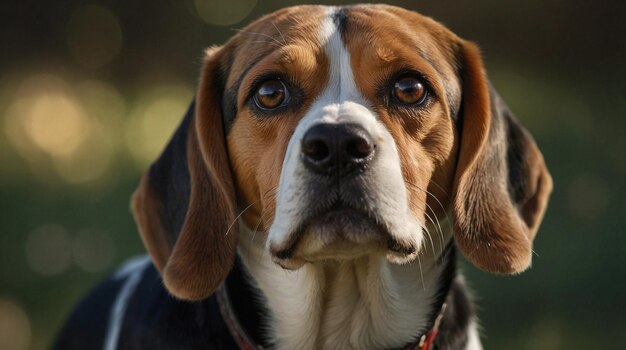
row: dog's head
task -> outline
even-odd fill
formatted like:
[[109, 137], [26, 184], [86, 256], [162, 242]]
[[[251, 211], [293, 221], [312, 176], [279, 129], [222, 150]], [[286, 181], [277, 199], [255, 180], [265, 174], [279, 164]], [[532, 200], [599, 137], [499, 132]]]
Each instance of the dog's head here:
[[228, 274], [236, 253], [239, 220], [265, 237], [266, 247], [276, 263], [293, 270], [311, 260], [352, 258], [364, 254], [382, 254], [395, 263], [410, 262], [423, 248], [425, 223], [451, 214], [456, 244], [469, 260], [482, 269], [498, 273], [520, 273], [530, 265], [532, 246], [551, 188], [551, 179], [538, 148], [487, 81], [477, 46], [463, 40], [429, 18], [396, 7], [367, 5], [344, 8], [302, 6], [285, 9], [262, 18], [240, 31], [224, 45], [207, 50], [195, 103], [162, 155], [147, 172], [133, 198], [133, 210], [144, 241], [171, 294], [184, 299], [200, 299], [209, 295]]

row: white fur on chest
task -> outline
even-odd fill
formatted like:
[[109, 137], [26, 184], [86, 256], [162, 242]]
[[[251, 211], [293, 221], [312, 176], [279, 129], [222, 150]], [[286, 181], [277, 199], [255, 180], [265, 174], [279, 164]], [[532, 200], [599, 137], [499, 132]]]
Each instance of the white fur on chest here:
[[315, 348], [338, 349], [390, 348], [402, 346], [414, 340], [420, 330], [426, 328], [432, 303], [438, 288], [438, 279], [444, 266], [436, 264], [432, 256], [425, 255], [420, 257], [420, 262], [404, 265], [390, 264], [383, 255], [378, 256], [372, 255], [354, 260], [308, 263], [296, 271], [286, 271], [274, 263], [263, 248], [261, 234], [257, 234], [257, 241], [253, 242], [253, 234], [245, 225], [241, 225], [240, 254], [246, 267], [263, 293], [271, 315], [270, 330], [278, 349], [311, 349]]

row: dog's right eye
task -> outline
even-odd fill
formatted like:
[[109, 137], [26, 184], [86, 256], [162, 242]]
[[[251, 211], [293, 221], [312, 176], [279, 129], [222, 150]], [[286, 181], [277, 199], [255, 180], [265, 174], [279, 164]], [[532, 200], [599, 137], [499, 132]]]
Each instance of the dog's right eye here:
[[426, 100], [428, 93], [424, 83], [416, 76], [412, 74], [406, 74], [401, 76], [394, 82], [392, 90], [392, 96], [399, 102], [406, 105], [421, 105]]
[[284, 105], [289, 101], [289, 94], [285, 84], [281, 80], [275, 79], [271, 79], [260, 84], [253, 96], [254, 103], [260, 108], [266, 110], [270, 110], [275, 109]]

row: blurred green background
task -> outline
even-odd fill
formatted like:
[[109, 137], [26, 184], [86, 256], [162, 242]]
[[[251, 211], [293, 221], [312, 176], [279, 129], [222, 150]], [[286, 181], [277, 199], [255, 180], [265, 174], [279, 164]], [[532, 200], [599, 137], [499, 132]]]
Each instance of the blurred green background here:
[[[144, 252], [129, 211], [129, 198], [144, 169], [159, 153], [192, 99], [204, 47], [223, 42], [252, 19], [294, 2], [281, 1], [232, 0], [221, 2], [204, 0], [166, 1], [73, 1], [3, 2], [0, 6], [0, 265], [0, 349], [45, 349], [79, 298], [126, 258]], [[626, 186], [626, 20], [621, 2], [543, 1], [479, 1], [397, 1], [393, 3], [437, 18], [462, 37], [476, 41], [482, 47], [490, 78], [515, 113], [535, 136], [554, 178], [555, 188], [548, 211], [535, 244], [534, 268], [520, 276], [504, 277], [485, 274], [464, 263], [469, 284], [475, 291], [487, 349], [626, 349]]]

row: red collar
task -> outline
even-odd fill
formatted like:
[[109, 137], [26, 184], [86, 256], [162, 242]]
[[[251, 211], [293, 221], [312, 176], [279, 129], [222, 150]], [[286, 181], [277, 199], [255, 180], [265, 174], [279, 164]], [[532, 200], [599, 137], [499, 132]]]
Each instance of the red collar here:
[[405, 347], [404, 350], [431, 350], [433, 346], [439, 332], [439, 328], [446, 309], [447, 304], [443, 303], [439, 313], [431, 329], [426, 333], [422, 335], [417, 343], [411, 344]]
[[[244, 350], [265, 350], [262, 346], [258, 345], [252, 340], [241, 326], [232, 308], [230, 300], [224, 282], [216, 291], [217, 301], [221, 315], [227, 326], [231, 335], [235, 341], [239, 349]], [[418, 341], [403, 348], [403, 350], [431, 350], [438, 334], [440, 324], [446, 308], [446, 303], [444, 303], [436, 319], [432, 328], [426, 333], [421, 336]]]

